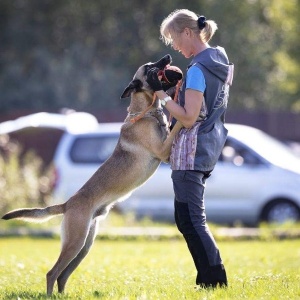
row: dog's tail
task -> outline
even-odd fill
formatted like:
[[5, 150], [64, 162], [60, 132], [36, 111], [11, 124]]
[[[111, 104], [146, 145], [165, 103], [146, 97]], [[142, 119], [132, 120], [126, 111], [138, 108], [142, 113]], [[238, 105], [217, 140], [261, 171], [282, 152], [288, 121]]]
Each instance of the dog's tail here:
[[46, 221], [56, 215], [63, 214], [65, 211], [65, 203], [62, 204], [56, 205], [55, 205], [44, 208], [23, 208], [14, 210], [9, 212], [2, 217], [2, 219], [6, 220], [15, 219], [19, 219], [30, 222], [37, 222], [37, 223]]

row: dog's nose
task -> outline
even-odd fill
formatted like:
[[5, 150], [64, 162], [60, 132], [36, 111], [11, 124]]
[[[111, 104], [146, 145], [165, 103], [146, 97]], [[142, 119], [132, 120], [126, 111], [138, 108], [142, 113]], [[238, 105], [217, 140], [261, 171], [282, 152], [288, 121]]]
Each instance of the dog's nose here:
[[167, 54], [158, 61], [155, 63], [156, 67], [162, 70], [163, 69], [169, 64], [172, 62], [172, 58], [170, 54]]
[[172, 58], [170, 54], [168, 54], [163, 57], [163, 61], [167, 63], [168, 64], [170, 64], [172, 62]]

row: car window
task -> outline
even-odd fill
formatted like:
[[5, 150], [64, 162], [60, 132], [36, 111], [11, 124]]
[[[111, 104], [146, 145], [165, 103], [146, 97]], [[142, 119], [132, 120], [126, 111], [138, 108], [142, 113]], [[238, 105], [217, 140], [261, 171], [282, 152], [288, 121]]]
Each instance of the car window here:
[[248, 148], [232, 139], [227, 139], [227, 140], [223, 149], [221, 155], [219, 159], [220, 161], [233, 164], [236, 166], [241, 166], [246, 164], [249, 165], [255, 165], [262, 164], [262, 162], [258, 156]]
[[71, 148], [70, 155], [72, 161], [76, 163], [103, 163], [112, 153], [116, 145], [118, 140], [118, 136], [112, 136], [102, 135], [104, 136], [90, 137], [78, 137], [74, 142]]

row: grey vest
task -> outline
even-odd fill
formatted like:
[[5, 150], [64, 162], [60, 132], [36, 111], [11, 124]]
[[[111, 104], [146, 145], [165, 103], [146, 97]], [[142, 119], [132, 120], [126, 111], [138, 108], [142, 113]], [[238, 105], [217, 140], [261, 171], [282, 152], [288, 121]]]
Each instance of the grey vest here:
[[[194, 65], [201, 69], [204, 75], [206, 84], [206, 88], [204, 92], [204, 104], [206, 107], [207, 114], [197, 130], [197, 143], [195, 155], [193, 162], [194, 165], [187, 168], [188, 169], [203, 171], [210, 171], [214, 169], [225, 143], [227, 136], [227, 130], [224, 126], [225, 114], [227, 107], [229, 92], [229, 83], [227, 82], [228, 74], [232, 71], [225, 52], [222, 48], [216, 47], [218, 48], [208, 48], [196, 56], [194, 58], [190, 66]], [[184, 107], [185, 101], [185, 95], [186, 83], [184, 79], [179, 95], [179, 104]]]

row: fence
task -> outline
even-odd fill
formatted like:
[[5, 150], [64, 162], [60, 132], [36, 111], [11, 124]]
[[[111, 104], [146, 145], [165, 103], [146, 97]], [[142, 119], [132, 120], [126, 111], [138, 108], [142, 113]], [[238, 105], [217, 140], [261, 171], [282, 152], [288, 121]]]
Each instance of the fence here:
[[[248, 125], [260, 129], [281, 140], [286, 141], [291, 141], [300, 142], [300, 114], [289, 112], [270, 112], [248, 111], [228, 111], [226, 117], [226, 123], [234, 123]], [[122, 108], [102, 111], [91, 111], [90, 113], [94, 114], [100, 122], [121, 122], [125, 119], [127, 112]], [[12, 120], [18, 117], [37, 112], [35, 111], [24, 111], [3, 115], [0, 114], [0, 122], [8, 120]]]

